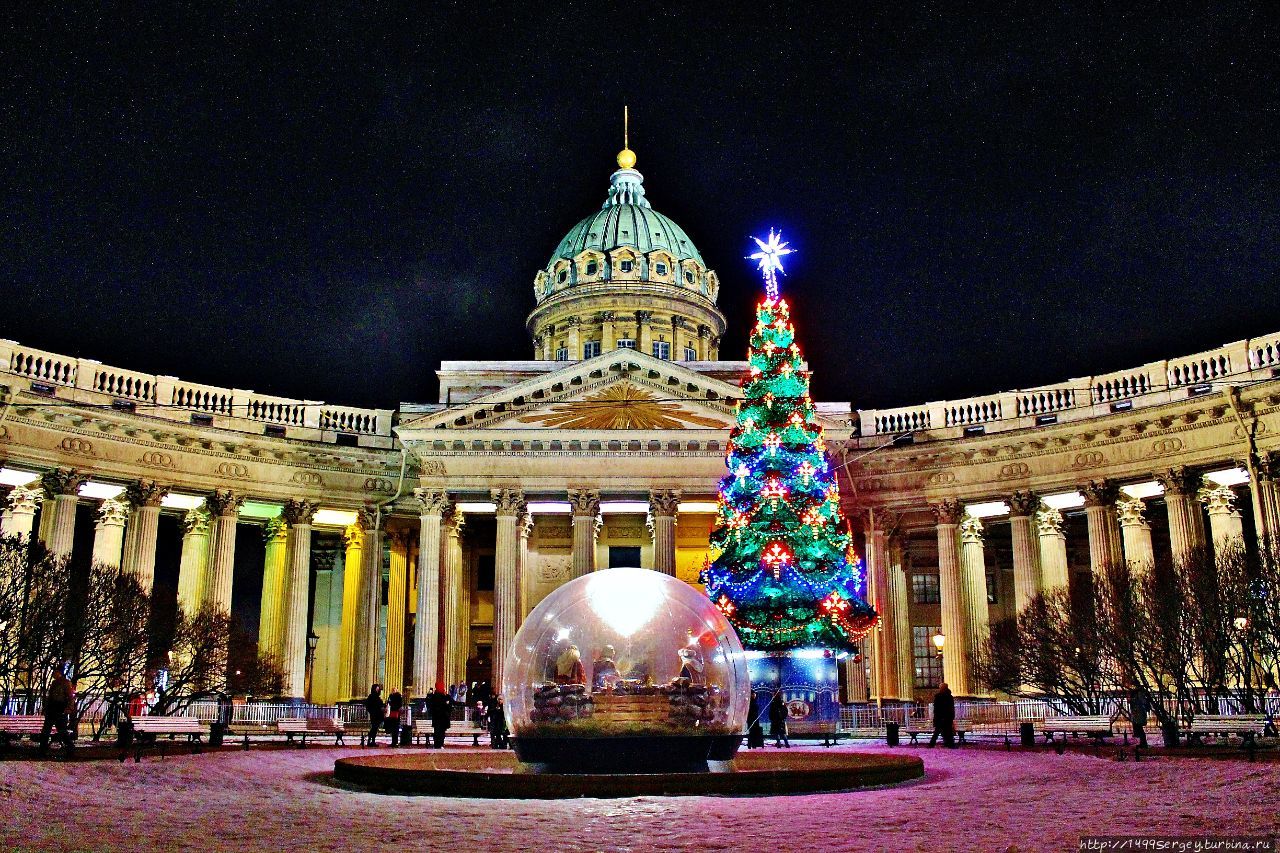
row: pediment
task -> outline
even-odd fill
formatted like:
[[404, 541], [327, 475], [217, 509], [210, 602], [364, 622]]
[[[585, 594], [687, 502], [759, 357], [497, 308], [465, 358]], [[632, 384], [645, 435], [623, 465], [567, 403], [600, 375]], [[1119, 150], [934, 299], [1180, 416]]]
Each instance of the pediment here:
[[428, 414], [401, 425], [396, 431], [403, 437], [421, 430], [619, 430], [642, 431], [694, 429], [729, 430], [735, 419], [735, 401], [740, 388], [681, 366], [678, 362], [663, 361], [633, 350], [617, 350], [589, 360], [565, 365], [564, 369], [517, 384], [448, 409]]

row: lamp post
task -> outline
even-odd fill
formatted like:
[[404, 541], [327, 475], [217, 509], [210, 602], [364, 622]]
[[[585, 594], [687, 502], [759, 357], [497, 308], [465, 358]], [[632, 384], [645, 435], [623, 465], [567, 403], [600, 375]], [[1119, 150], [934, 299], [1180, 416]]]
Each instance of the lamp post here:
[[1233, 622], [1235, 628], [1241, 635], [1241, 647], [1244, 658], [1244, 689], [1245, 709], [1246, 713], [1253, 713], [1255, 709], [1252, 691], [1252, 651], [1249, 639], [1249, 619], [1242, 615], [1236, 617]]
[[309, 630], [306, 640], [307, 650], [306, 657], [305, 680], [304, 691], [306, 700], [310, 701], [311, 697], [315, 654], [320, 638], [313, 630]]

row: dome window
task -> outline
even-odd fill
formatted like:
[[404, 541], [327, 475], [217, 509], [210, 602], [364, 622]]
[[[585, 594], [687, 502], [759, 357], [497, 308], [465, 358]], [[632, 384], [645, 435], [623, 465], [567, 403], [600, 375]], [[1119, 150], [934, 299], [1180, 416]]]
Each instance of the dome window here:
[[567, 347], [563, 345], [557, 348], [555, 360], [562, 362], [568, 360], [568, 351]]
[[632, 272], [633, 266], [633, 261], [629, 260], [623, 260], [619, 262], [619, 268], [622, 273], [628, 273]]
[[697, 356], [696, 349], [690, 345], [686, 344], [684, 348], [684, 361], [697, 361]]
[[693, 284], [695, 280], [694, 274], [692, 270], [685, 270], [685, 279], [689, 284]]
[[562, 284], [566, 282], [568, 277], [568, 269], [561, 269], [558, 274], [557, 278], [558, 282]]
[[588, 341], [583, 343], [583, 360], [596, 357], [600, 354], [601, 346], [600, 341]]
[[660, 262], [655, 263], [655, 273], [660, 276], [665, 276], [667, 273], [667, 267], [666, 263]]
[[663, 341], [654, 341], [652, 344], [652, 353], [653, 357], [664, 360], [670, 360], [671, 356], [671, 346], [669, 342]]
[[585, 275], [591, 276], [596, 275], [598, 271], [598, 263], [593, 260], [587, 263], [585, 271]]

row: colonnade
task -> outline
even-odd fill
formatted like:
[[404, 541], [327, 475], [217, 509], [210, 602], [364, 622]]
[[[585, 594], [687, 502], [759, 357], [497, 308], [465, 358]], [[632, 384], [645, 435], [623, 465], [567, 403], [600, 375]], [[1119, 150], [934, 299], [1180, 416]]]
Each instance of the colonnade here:
[[[957, 697], [982, 693], [973, 674], [974, 657], [990, 628], [986, 582], [985, 525], [991, 522], [975, 516], [959, 499], [944, 499], [931, 504], [937, 543], [941, 630], [945, 638], [943, 677]], [[910, 701], [914, 694], [912, 639], [908, 599], [908, 583], [902, 555], [901, 511], [871, 510], [867, 517], [868, 589], [882, 620], [870, 645], [875, 661], [873, 690], [881, 699]], [[1237, 506], [1236, 490], [1209, 480], [1188, 467], [1176, 467], [1153, 475], [1162, 488], [1168, 520], [1169, 545], [1175, 564], [1211, 543], [1218, 549], [1244, 536], [1243, 518]], [[1069, 585], [1066, 536], [1062, 511], [1047, 505], [1031, 491], [1018, 491], [1006, 498], [1012, 545], [1015, 609], [1019, 612], [1040, 591]], [[1145, 499], [1124, 494], [1118, 482], [1099, 478], [1079, 485], [1087, 527], [1090, 571], [1097, 574], [1121, 560], [1140, 570], [1153, 564], [1155, 554]], [[1265, 474], [1251, 484], [1254, 506], [1264, 508], [1254, 516], [1259, 537], [1280, 535], [1276, 479]]]

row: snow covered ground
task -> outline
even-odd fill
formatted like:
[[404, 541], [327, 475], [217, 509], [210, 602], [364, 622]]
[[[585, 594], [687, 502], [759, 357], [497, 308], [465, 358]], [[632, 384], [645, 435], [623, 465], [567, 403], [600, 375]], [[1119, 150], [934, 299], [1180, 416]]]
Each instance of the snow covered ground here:
[[638, 798], [618, 800], [518, 801], [455, 800], [366, 794], [338, 788], [328, 778], [335, 757], [371, 751], [309, 747], [305, 750], [237, 751], [143, 759], [143, 763], [13, 761], [0, 763], [0, 850], [150, 850], [321, 851], [376, 847], [406, 850], [521, 850], [530, 853], [608, 850], [805, 850], [1075, 850], [1080, 834], [1272, 834], [1280, 832], [1280, 764], [1204, 759], [1156, 759], [1136, 764], [1072, 754], [1006, 752], [1002, 750], [909, 750], [925, 758], [926, 778], [901, 787], [849, 793], [770, 798]]

